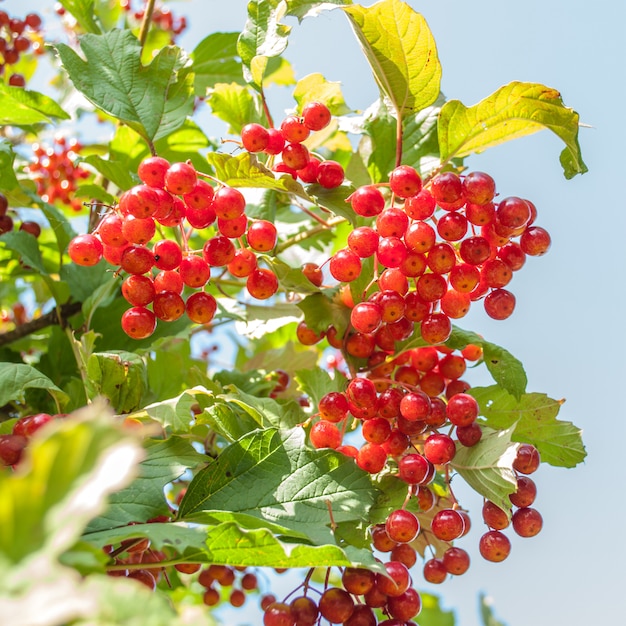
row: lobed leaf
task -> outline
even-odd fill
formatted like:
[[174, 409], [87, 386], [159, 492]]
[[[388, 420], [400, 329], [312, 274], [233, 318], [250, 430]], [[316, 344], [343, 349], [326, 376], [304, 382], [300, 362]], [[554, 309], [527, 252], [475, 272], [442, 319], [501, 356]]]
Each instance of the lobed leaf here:
[[348, 326], [349, 322], [350, 310], [340, 303], [321, 293], [316, 293], [305, 297], [296, 305], [303, 311], [305, 321], [308, 327], [319, 333], [326, 330], [329, 326], [333, 325], [337, 330], [340, 336]]
[[94, 18], [94, 0], [60, 0], [59, 4], [74, 17], [81, 28], [87, 32], [97, 34], [101, 34], [101, 29]]
[[141, 65], [141, 44], [129, 30], [113, 30], [101, 35], [87, 33], [80, 38], [80, 47], [85, 57], [84, 61], [70, 46], [59, 43], [55, 47], [63, 65], [75, 86], [92, 104], [130, 126], [148, 142], [164, 137], [181, 126], [193, 109], [192, 84], [192, 75], [188, 73], [184, 78], [177, 76], [186, 61], [180, 48], [172, 46], [162, 48], [149, 65]]
[[516, 138], [526, 136], [546, 128], [556, 134], [566, 145], [560, 157], [566, 179], [586, 172], [587, 168], [583, 161], [578, 141], [579, 115], [572, 109], [564, 106], [560, 92], [540, 84], [515, 81], [504, 86], [474, 106], [467, 107], [458, 100], [448, 101], [441, 109], [438, 134], [442, 161], [475, 153]]
[[398, 118], [402, 119], [406, 114], [418, 112], [434, 103], [440, 94], [441, 67], [434, 38], [423, 16], [415, 11], [407, 4], [398, 0], [383, 0], [370, 7], [355, 5], [344, 8], [374, 74], [376, 80], [382, 92], [392, 102]]
[[298, 81], [294, 90], [293, 95], [298, 105], [298, 110], [302, 110], [305, 105], [313, 101], [323, 102], [329, 109], [333, 115], [346, 115], [352, 111], [346, 104], [341, 89], [341, 82], [327, 81], [321, 73], [312, 73]]
[[512, 440], [532, 444], [538, 449], [542, 461], [558, 467], [573, 467], [584, 460], [586, 454], [581, 435], [581, 430], [569, 422], [558, 420], [557, 416], [563, 401], [554, 400], [541, 393], [524, 394], [519, 398], [514, 397], [505, 390], [497, 386], [472, 388], [468, 392], [478, 401], [488, 426], [500, 429], [512, 429]]
[[475, 445], [471, 447], [464, 447], [458, 443], [456, 453], [450, 464], [476, 492], [491, 501], [504, 511], [510, 511], [511, 505], [508, 495], [515, 492], [517, 488], [516, 476], [512, 466], [519, 444], [512, 443], [511, 438], [514, 428], [503, 430], [492, 430], [481, 425], [483, 433], [481, 440]]
[[329, 372], [324, 369], [316, 367], [311, 369], [303, 370], [299, 370], [296, 374], [296, 379], [302, 392], [307, 395], [310, 399], [312, 407], [316, 407], [323, 396], [331, 392], [344, 392], [348, 381], [345, 376], [336, 370], [334, 377], [330, 376]]

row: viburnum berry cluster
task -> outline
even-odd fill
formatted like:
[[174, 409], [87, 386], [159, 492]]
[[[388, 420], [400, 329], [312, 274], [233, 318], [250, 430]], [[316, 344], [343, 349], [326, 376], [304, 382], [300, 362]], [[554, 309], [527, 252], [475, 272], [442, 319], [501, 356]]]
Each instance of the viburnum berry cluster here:
[[[258, 266], [256, 253], [271, 251], [276, 244], [277, 232], [273, 224], [265, 220], [249, 220], [245, 214], [246, 199], [238, 189], [220, 184], [215, 190], [205, 179], [199, 178], [192, 164], [181, 162], [172, 164], [160, 157], [149, 157], [139, 165], [138, 174], [142, 182], [121, 195], [119, 205], [106, 212], [94, 232], [76, 237], [69, 243], [68, 254], [77, 265], [95, 265], [103, 257], [123, 275], [122, 295], [133, 306], [121, 317], [122, 328], [130, 336], [139, 340], [150, 336], [156, 328], [157, 319], [168, 322], [175, 321], [185, 314], [195, 323], [206, 324], [212, 320], [217, 308], [215, 297], [204, 290], [211, 277], [212, 268], [222, 268], [238, 279], [246, 279], [245, 286], [252, 297], [265, 300], [275, 294], [278, 288], [278, 279], [270, 269]], [[190, 250], [188, 241], [192, 231], [207, 229], [215, 223], [212, 234], [205, 242], [201, 250]], [[172, 228], [177, 238], [161, 238], [151, 243], [157, 232], [157, 225]], [[182, 294], [185, 287], [195, 291], [184, 299]]]
[[244, 126], [241, 132], [241, 142], [244, 149], [251, 153], [261, 152], [271, 156], [279, 155], [281, 160], [272, 167], [275, 172], [289, 174], [295, 179], [308, 184], [316, 183], [327, 189], [336, 188], [343, 183], [345, 175], [342, 165], [334, 160], [322, 160], [311, 153], [303, 142], [309, 137], [311, 132], [323, 130], [331, 122], [331, 112], [324, 103], [314, 101], [306, 104], [303, 108], [301, 115], [289, 115], [282, 120], [279, 128], [267, 128], [258, 123], [251, 123]]
[[[329, 392], [319, 400], [317, 416], [311, 426], [308, 437], [315, 448], [332, 448], [354, 459], [358, 466], [369, 473], [395, 476], [407, 484], [407, 498], [402, 508], [391, 512], [384, 523], [371, 526], [372, 548], [381, 553], [391, 553], [391, 561], [398, 561], [410, 569], [417, 562], [417, 550], [424, 557], [427, 547], [436, 555], [424, 562], [423, 576], [429, 583], [441, 583], [450, 575], [462, 575], [470, 566], [468, 551], [453, 544], [469, 532], [471, 522], [469, 515], [455, 498], [451, 486], [454, 458], [460, 448], [476, 446], [483, 436], [483, 429], [479, 420], [480, 408], [475, 398], [469, 394], [470, 384], [462, 379], [468, 363], [480, 361], [483, 349], [471, 343], [459, 353], [443, 346], [427, 346], [409, 350], [350, 380], [344, 392]], [[498, 562], [505, 559], [510, 551], [510, 541], [502, 531], [512, 522], [514, 532], [523, 537], [532, 537], [542, 529], [541, 513], [531, 507], [536, 495], [536, 486], [528, 476], [538, 468], [540, 461], [539, 451], [531, 444], [520, 444], [513, 465], [517, 479], [517, 490], [509, 498], [517, 509], [512, 516], [492, 502], [485, 500], [482, 515], [488, 529], [479, 540], [479, 551], [486, 560]], [[446, 487], [446, 496], [431, 487], [437, 475], [441, 476]]]
[[[515, 308], [515, 296], [507, 287], [528, 256], [540, 256], [549, 250], [551, 241], [548, 232], [535, 224], [537, 212], [533, 202], [514, 196], [495, 201], [495, 181], [485, 172], [473, 172], [463, 175], [450, 171], [435, 174], [423, 187], [421, 177], [414, 168], [402, 164], [391, 172], [389, 185], [392, 199], [388, 202], [383, 192], [388, 185], [366, 185], [359, 188], [348, 198], [356, 215], [374, 222], [370, 225], [358, 226], [348, 235], [347, 244], [330, 258], [328, 268], [331, 276], [342, 285], [342, 301], [351, 308], [351, 326], [339, 339], [334, 336], [328, 340], [343, 345], [348, 353], [356, 357], [370, 357], [376, 349], [393, 351], [394, 342], [409, 339], [418, 328], [422, 339], [431, 345], [447, 341], [452, 328], [451, 320], [465, 317], [473, 302], [482, 300], [485, 311], [492, 319], [503, 320], [510, 316]], [[364, 293], [356, 295], [346, 287], [361, 276], [365, 259], [373, 259], [373, 268]], [[312, 265], [303, 269], [313, 283], [321, 285], [322, 276], [318, 266]], [[301, 331], [303, 342], [313, 343], [323, 337], [318, 333], [308, 333], [304, 326]]]
[[54, 203], [58, 202], [70, 207], [77, 212], [83, 208], [83, 204], [75, 195], [79, 183], [90, 176], [90, 172], [78, 163], [78, 156], [82, 149], [81, 143], [75, 138], [68, 139], [62, 136], [56, 136], [52, 145], [38, 144], [33, 144], [33, 159], [27, 166], [31, 179], [37, 184], [37, 192], [45, 202]]
[[10, 86], [25, 87], [26, 80], [23, 74], [11, 71], [11, 67], [19, 62], [21, 55], [31, 50], [37, 52], [42, 52], [39, 34], [42, 24], [42, 18], [36, 13], [30, 13], [23, 18], [12, 17], [5, 11], [0, 11], [0, 75], [4, 75], [7, 82]]

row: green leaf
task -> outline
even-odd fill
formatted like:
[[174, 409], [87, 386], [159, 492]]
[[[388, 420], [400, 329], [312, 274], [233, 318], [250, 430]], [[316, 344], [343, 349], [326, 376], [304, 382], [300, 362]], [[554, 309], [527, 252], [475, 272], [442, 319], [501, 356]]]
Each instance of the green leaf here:
[[306, 447], [304, 430], [299, 428], [289, 431], [270, 429], [250, 433], [228, 447], [192, 480], [180, 505], [179, 513], [180, 519], [192, 521], [204, 511], [223, 511], [240, 512], [262, 519], [268, 519], [307, 534], [327, 534], [326, 526], [330, 523], [329, 505], [336, 522], [360, 519], [374, 500], [376, 491], [372, 486], [368, 475], [352, 463], [347, 463], [344, 456], [332, 450], [312, 450]]
[[341, 83], [328, 81], [319, 73], [313, 73], [299, 80], [294, 90], [293, 95], [298, 105], [298, 110], [302, 110], [305, 105], [311, 102], [317, 101], [322, 102], [328, 107], [333, 115], [344, 115], [350, 113], [351, 109], [346, 104], [341, 89]]
[[180, 80], [177, 74], [185, 62], [183, 54], [179, 48], [172, 46], [161, 49], [148, 66], [141, 65], [141, 45], [129, 30], [113, 30], [102, 35], [86, 34], [79, 40], [85, 61], [66, 44], [57, 44], [56, 49], [66, 70], [77, 89], [97, 107], [130, 126], [150, 143], [169, 134], [181, 126], [193, 109], [191, 74]]
[[483, 359], [488, 370], [498, 385], [514, 396], [519, 399], [525, 392], [527, 384], [527, 377], [521, 362], [509, 352], [500, 346], [484, 340], [481, 336], [471, 331], [466, 331], [454, 326], [451, 335], [446, 343], [448, 347], [460, 350], [470, 344], [479, 345], [483, 350]]
[[556, 134], [566, 145], [560, 159], [567, 179], [588, 170], [582, 159], [578, 141], [579, 115], [572, 109], [564, 106], [560, 93], [553, 89], [537, 83], [510, 82], [474, 106], [467, 107], [458, 100], [450, 100], [442, 107], [439, 120], [439, 141], [442, 161], [469, 155], [513, 139], [529, 135], [546, 128]]
[[143, 359], [134, 352], [116, 351], [92, 353], [89, 357], [87, 363], [87, 373], [94, 392], [107, 398], [117, 413], [127, 413], [137, 409], [140, 405], [142, 397], [147, 387], [147, 378], [146, 365]]
[[335, 9], [341, 6], [351, 5], [353, 0], [287, 0], [288, 9], [286, 14], [297, 17], [300, 22], [307, 17], [314, 17], [320, 14], [322, 11]]
[[119, 188], [121, 190], [128, 190], [138, 182], [138, 179], [129, 171], [128, 162], [120, 161], [110, 158], [104, 158], [97, 155], [89, 155], [83, 160]]
[[26, 90], [21, 87], [15, 87], [9, 86], [4, 83], [0, 83], [0, 125], [28, 126], [41, 123], [52, 123], [53, 119], [67, 120], [70, 116], [51, 98], [35, 91]]
[[516, 476], [512, 466], [519, 444], [511, 443], [511, 437], [514, 429], [495, 430], [481, 426], [483, 433], [481, 440], [475, 445], [471, 447], [457, 446], [457, 451], [450, 464], [476, 492], [491, 501], [504, 511], [510, 511], [511, 505], [508, 495], [515, 492], [517, 488]]
[[68, 396], [47, 377], [30, 365], [11, 363], [0, 363], [0, 406], [3, 406], [12, 401], [24, 401], [24, 394], [26, 389], [44, 389], [48, 391], [57, 402], [62, 405], [69, 400]]
[[422, 609], [419, 615], [419, 620], [420, 626], [455, 626], [456, 623], [454, 611], [446, 611], [442, 609], [439, 597], [420, 591], [422, 603]]
[[129, 486], [111, 495], [109, 507], [102, 515], [92, 521], [87, 528], [88, 533], [125, 525], [131, 522], [141, 522], [163, 514], [169, 515], [171, 511], [165, 499], [163, 491], [165, 486], [182, 475], [187, 469], [196, 467], [207, 460], [207, 457], [196, 452], [190, 441], [174, 436], [164, 440], [147, 439], [144, 443], [146, 457], [138, 466], [138, 476]]
[[326, 369], [319, 368], [312, 368], [310, 369], [297, 371], [296, 375], [296, 379], [302, 392], [309, 397], [313, 407], [317, 407], [322, 397], [327, 394], [333, 392], [344, 392], [348, 381], [345, 376], [336, 370], [333, 378]]
[[308, 326], [316, 332], [326, 331], [332, 324], [337, 330], [340, 337], [349, 324], [350, 310], [339, 302], [328, 298], [325, 294], [319, 293], [307, 296], [296, 305], [303, 311], [305, 321]]
[[207, 96], [207, 102], [210, 106], [214, 115], [228, 124], [228, 132], [239, 136], [243, 126], [251, 122], [264, 123], [259, 97], [251, 93], [247, 87], [234, 83], [217, 83]]
[[0, 189], [5, 192], [9, 192], [18, 188], [19, 184], [16, 177], [14, 169], [15, 152], [13, 150], [13, 146], [5, 139], [0, 140]]
[[433, 104], [440, 94], [441, 68], [433, 36], [423, 16], [416, 12], [407, 4], [398, 0], [383, 0], [370, 7], [355, 5], [344, 8], [349, 18], [380, 88], [384, 95], [392, 102], [398, 118], [402, 119], [406, 113], [417, 112]]
[[101, 33], [101, 29], [94, 19], [94, 0], [60, 0], [60, 4], [75, 18], [79, 26], [84, 30], [90, 33], [98, 34]]
[[24, 458], [21, 462], [22, 470], [14, 473], [0, 472], [0, 523], [2, 530], [0, 537], [0, 554], [15, 563], [40, 550], [46, 550], [50, 556], [56, 557], [76, 541], [88, 521], [103, 509], [106, 495], [128, 483], [141, 454], [140, 446], [119, 428], [102, 404], [98, 403], [65, 419], [52, 422], [30, 439]]
[[26, 232], [17, 230], [13, 230], [5, 233], [0, 237], [0, 247], [3, 245], [9, 249], [17, 252], [23, 264], [35, 270], [39, 273], [44, 275], [48, 274], [44, 266], [39, 247], [36, 238]]
[[250, 83], [257, 89], [262, 89], [263, 79], [269, 58], [276, 57], [282, 54], [286, 48], [291, 27], [280, 23], [285, 14], [287, 6], [285, 0], [249, 0], [247, 7], [248, 17], [237, 43], [237, 50], [244, 64], [246, 81]]
[[237, 40], [240, 33], [233, 32], [231, 33], [214, 33], [207, 36], [196, 46], [191, 54], [193, 65], [195, 93], [199, 96], [204, 96], [208, 89], [212, 88], [218, 83], [244, 83], [241, 64], [237, 51]]
[[306, 192], [315, 203], [322, 207], [327, 209], [336, 215], [344, 218], [350, 222], [355, 227], [357, 223], [357, 216], [354, 212], [350, 204], [347, 200], [354, 190], [351, 186], [344, 185], [331, 189], [325, 188], [317, 184], [307, 185]]
[[184, 434], [189, 433], [193, 416], [192, 408], [198, 405], [198, 396], [202, 396], [214, 397], [212, 392], [203, 388], [194, 388], [185, 391], [177, 397], [151, 404], [140, 410], [130, 414], [128, 417], [138, 419], [149, 418], [158, 422], [162, 425], [167, 434]]
[[558, 467], [573, 467], [584, 460], [586, 453], [581, 436], [581, 430], [569, 422], [556, 419], [563, 401], [554, 400], [542, 393], [533, 393], [525, 394], [517, 399], [498, 386], [476, 387], [468, 391], [478, 401], [488, 426], [499, 429], [513, 428], [512, 441], [531, 443], [539, 450], [542, 461]]

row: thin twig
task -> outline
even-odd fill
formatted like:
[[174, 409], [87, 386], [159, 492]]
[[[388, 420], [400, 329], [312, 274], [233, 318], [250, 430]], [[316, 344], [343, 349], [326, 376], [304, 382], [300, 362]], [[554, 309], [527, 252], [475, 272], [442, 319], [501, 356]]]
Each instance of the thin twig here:
[[55, 309], [46, 314], [18, 326], [14, 330], [2, 333], [0, 333], [0, 346], [7, 345], [20, 339], [43, 329], [49, 326], [56, 325], [64, 326], [68, 319], [80, 311], [82, 306], [82, 302], [72, 302], [62, 305], [57, 309]]

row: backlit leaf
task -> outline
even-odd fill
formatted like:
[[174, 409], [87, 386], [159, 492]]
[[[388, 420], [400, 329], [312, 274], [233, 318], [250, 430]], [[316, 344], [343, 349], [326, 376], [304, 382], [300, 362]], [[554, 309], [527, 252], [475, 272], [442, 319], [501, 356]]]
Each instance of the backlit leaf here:
[[442, 108], [439, 120], [439, 139], [442, 161], [471, 154], [516, 138], [529, 135], [546, 128], [553, 131], [567, 146], [562, 153], [561, 160], [566, 178], [571, 178], [577, 174], [585, 173], [587, 168], [582, 159], [578, 140], [579, 116], [574, 110], [565, 106], [558, 91], [540, 84], [520, 82], [513, 82], [502, 87], [477, 104], [469, 107], [457, 100], [448, 101]]
[[508, 511], [512, 508], [508, 495], [515, 492], [517, 488], [516, 477], [512, 467], [519, 444], [513, 443], [511, 439], [513, 428], [505, 430], [495, 430], [481, 426], [483, 433], [481, 440], [475, 445], [471, 447], [464, 447], [458, 443], [456, 453], [450, 464], [476, 492], [491, 501], [503, 510]]
[[398, 0], [383, 0], [370, 7], [355, 5], [349, 6], [344, 9], [349, 18], [373, 72], [376, 80], [383, 94], [392, 102], [398, 117], [403, 118], [406, 114], [417, 112], [434, 103], [440, 93], [441, 68], [433, 36], [423, 16], [415, 11], [407, 4]]
[[501, 429], [512, 428], [512, 441], [532, 443], [540, 452], [541, 460], [555, 466], [566, 467], [573, 467], [584, 460], [586, 453], [581, 436], [581, 430], [570, 422], [558, 420], [557, 416], [563, 401], [554, 400], [541, 393], [527, 393], [517, 399], [498, 386], [490, 387], [475, 387], [468, 391], [478, 401], [487, 424], [491, 427]]

